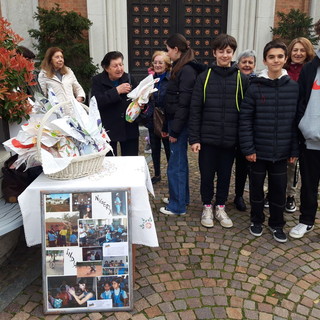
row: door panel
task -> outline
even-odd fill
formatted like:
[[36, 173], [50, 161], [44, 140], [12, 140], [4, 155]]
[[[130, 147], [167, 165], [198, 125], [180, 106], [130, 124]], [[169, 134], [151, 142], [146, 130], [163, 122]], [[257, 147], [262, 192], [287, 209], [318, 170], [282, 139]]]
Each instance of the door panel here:
[[211, 64], [213, 60], [211, 46], [211, 41], [220, 33], [226, 32], [227, 18], [227, 0], [148, 0], [128, 0], [128, 30], [129, 52], [129, 68], [131, 73], [139, 80], [147, 75], [147, 70], [150, 65], [152, 54], [157, 50], [165, 50], [165, 40], [172, 34], [178, 32], [184, 35], [187, 39], [190, 45], [195, 51], [196, 59], [201, 63]]

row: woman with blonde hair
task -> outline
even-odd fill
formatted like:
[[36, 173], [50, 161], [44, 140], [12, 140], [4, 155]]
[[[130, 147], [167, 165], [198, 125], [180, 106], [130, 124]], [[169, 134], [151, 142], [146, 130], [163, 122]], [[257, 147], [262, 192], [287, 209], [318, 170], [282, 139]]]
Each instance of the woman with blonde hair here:
[[74, 97], [80, 102], [84, 102], [85, 98], [85, 93], [83, 89], [77, 80], [72, 70], [64, 64], [63, 50], [57, 47], [51, 47], [47, 49], [44, 59], [41, 64], [41, 69], [38, 80], [42, 90], [45, 95], [49, 94], [48, 93], [48, 88], [51, 87], [55, 94], [57, 98], [59, 103], [69, 100]]
[[161, 171], [160, 167], [161, 151], [161, 142], [163, 144], [167, 160], [169, 161], [170, 154], [170, 150], [168, 137], [159, 136], [155, 130], [153, 117], [155, 108], [158, 108], [159, 111], [164, 113], [165, 103], [165, 99], [169, 78], [170, 77], [171, 63], [170, 59], [165, 51], [157, 51], [153, 54], [151, 62], [151, 66], [148, 70], [149, 74], [153, 74], [154, 79], [159, 78], [159, 82], [155, 83], [155, 87], [159, 90], [154, 93], [152, 98], [149, 103], [147, 111], [149, 121], [145, 124], [148, 129], [151, 148], [154, 171], [154, 175], [151, 180], [152, 180], [153, 185], [161, 180]]
[[[301, 70], [304, 65], [315, 57], [315, 54], [313, 46], [310, 41], [306, 38], [302, 37], [298, 37], [291, 41], [288, 47], [288, 58], [286, 63], [284, 67], [287, 71], [290, 78], [295, 81], [298, 81]], [[296, 205], [295, 200], [296, 192], [297, 170], [297, 161], [294, 163], [288, 163], [287, 174], [287, 192], [286, 190], [287, 197], [286, 201], [285, 212], [292, 213], [296, 211]]]

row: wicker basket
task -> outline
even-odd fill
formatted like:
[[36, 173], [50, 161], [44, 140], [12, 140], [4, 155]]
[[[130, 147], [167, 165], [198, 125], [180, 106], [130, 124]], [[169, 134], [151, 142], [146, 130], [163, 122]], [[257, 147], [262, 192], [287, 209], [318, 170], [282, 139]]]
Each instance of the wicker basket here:
[[[104, 149], [99, 152], [87, 155], [78, 156], [73, 158], [68, 166], [62, 170], [55, 173], [50, 174], [46, 174], [47, 177], [54, 179], [59, 179], [63, 180], [74, 179], [84, 177], [97, 172], [102, 168], [103, 161], [108, 150], [109, 149]], [[39, 160], [41, 161], [41, 139], [43, 132], [43, 128], [45, 124], [54, 111], [58, 109], [58, 108], [62, 108], [66, 114], [71, 114], [73, 109], [71, 101], [67, 101], [56, 105], [49, 110], [45, 115], [40, 124], [37, 137], [37, 155]], [[82, 104], [83, 107], [88, 111], [89, 109], [86, 105]]]

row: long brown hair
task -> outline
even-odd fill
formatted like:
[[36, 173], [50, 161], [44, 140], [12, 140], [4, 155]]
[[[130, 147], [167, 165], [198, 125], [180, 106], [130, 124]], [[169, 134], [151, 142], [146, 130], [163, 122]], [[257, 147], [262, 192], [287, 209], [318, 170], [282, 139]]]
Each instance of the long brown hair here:
[[288, 47], [288, 58], [286, 63], [284, 66], [285, 69], [287, 69], [291, 63], [292, 62], [291, 58], [291, 54], [294, 46], [296, 43], [300, 43], [304, 48], [306, 51], [306, 58], [304, 62], [305, 63], [312, 60], [314, 58], [315, 54], [314, 49], [312, 44], [307, 38], [303, 37], [299, 37], [292, 40]]
[[[52, 59], [53, 55], [57, 52], [61, 52], [63, 55], [63, 51], [61, 48], [57, 47], [51, 47], [47, 49], [44, 59], [43, 59], [40, 68], [46, 71], [48, 77], [51, 78], [54, 76], [55, 72], [54, 68], [52, 64]], [[62, 75], [66, 74], [68, 72], [66, 66], [64, 65], [59, 71]]]
[[181, 70], [184, 65], [193, 60], [194, 60], [194, 52], [189, 46], [186, 39], [182, 34], [176, 33], [169, 37], [166, 42], [167, 46], [173, 49], [174, 49], [176, 46], [181, 53], [181, 55], [177, 62], [172, 69], [171, 76], [172, 79], [174, 79], [177, 73]]

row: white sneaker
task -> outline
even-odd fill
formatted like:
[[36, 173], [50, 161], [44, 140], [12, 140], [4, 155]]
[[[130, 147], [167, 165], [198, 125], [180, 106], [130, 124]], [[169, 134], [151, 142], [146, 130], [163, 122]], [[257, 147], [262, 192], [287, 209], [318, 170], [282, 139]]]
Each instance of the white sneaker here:
[[219, 205], [215, 207], [217, 208], [216, 209], [215, 218], [220, 222], [221, 226], [227, 228], [231, 228], [233, 225], [233, 223], [231, 219], [230, 219], [225, 211], [225, 206], [223, 205]]
[[175, 213], [167, 209], [167, 207], [161, 207], [159, 211], [164, 214], [167, 215], [172, 215], [181, 216], [186, 214], [186, 212], [181, 213], [177, 214], [179, 213]]
[[213, 214], [212, 205], [204, 205], [203, 208], [201, 220], [201, 224], [205, 227], [213, 227], [214, 225], [213, 218]]
[[161, 199], [164, 204], [169, 204], [169, 198], [167, 197], [165, 197]]
[[289, 233], [290, 237], [298, 239], [303, 237], [304, 235], [314, 229], [314, 225], [308, 225], [301, 223], [300, 223], [291, 229]]

